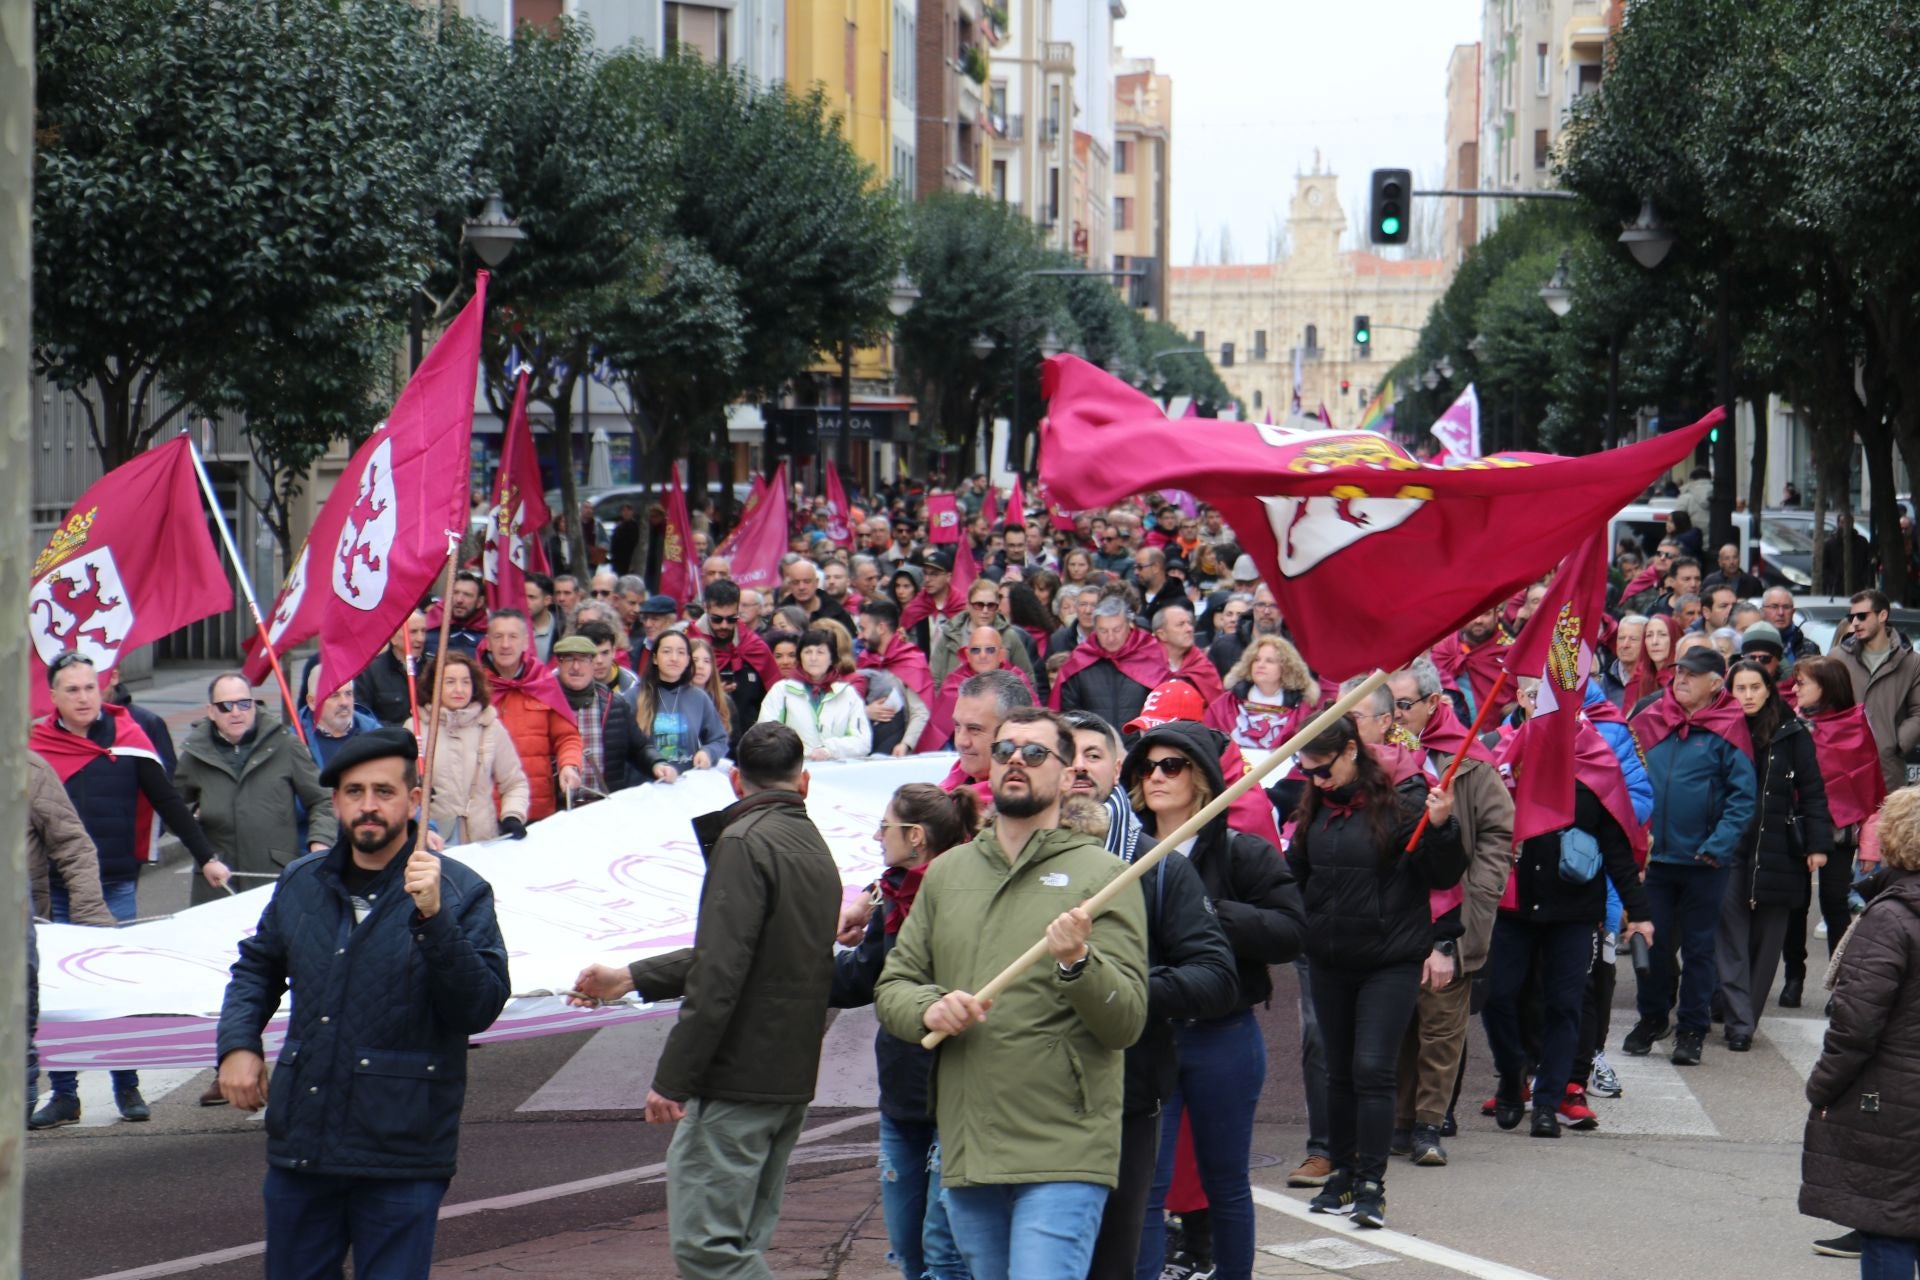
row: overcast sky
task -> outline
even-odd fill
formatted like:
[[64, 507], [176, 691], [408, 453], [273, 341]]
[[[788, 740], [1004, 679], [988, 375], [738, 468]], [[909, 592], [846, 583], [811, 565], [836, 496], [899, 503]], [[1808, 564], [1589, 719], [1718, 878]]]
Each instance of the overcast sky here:
[[1341, 203], [1349, 218], [1365, 202], [1368, 174], [1374, 167], [1408, 167], [1422, 182], [1439, 179], [1444, 155], [1446, 68], [1453, 46], [1478, 40], [1481, 0], [1127, 0], [1127, 17], [1115, 24], [1115, 39], [1127, 56], [1150, 56], [1174, 81], [1172, 258], [1175, 265], [1193, 263], [1197, 233], [1205, 239], [1207, 260], [1217, 262], [1221, 227], [1229, 227], [1237, 262], [1263, 262], [1276, 215], [1284, 221], [1296, 173], [1312, 168], [1317, 147], [1327, 168], [1339, 174]]

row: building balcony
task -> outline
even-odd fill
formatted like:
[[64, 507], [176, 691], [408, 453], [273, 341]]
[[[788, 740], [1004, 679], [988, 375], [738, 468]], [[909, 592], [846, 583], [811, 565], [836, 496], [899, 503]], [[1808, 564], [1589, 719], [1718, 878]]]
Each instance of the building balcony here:
[[1072, 73], [1075, 68], [1075, 49], [1071, 42], [1049, 41], [1042, 43], [1042, 70], [1048, 72], [1061, 72]]
[[997, 138], [1008, 141], [1019, 141], [1023, 139], [1025, 130], [1025, 120], [1022, 114], [997, 115], [989, 110], [987, 117], [990, 129]]
[[1326, 348], [1314, 347], [1296, 347], [1289, 349], [1288, 361], [1297, 361], [1303, 364], [1316, 363], [1323, 359]]

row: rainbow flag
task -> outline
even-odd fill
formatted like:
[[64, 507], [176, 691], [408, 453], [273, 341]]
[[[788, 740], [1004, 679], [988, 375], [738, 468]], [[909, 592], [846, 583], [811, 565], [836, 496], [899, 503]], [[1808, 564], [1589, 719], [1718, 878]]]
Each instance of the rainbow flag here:
[[1386, 434], [1391, 430], [1393, 418], [1394, 390], [1392, 380], [1388, 379], [1368, 404], [1357, 426], [1357, 430]]

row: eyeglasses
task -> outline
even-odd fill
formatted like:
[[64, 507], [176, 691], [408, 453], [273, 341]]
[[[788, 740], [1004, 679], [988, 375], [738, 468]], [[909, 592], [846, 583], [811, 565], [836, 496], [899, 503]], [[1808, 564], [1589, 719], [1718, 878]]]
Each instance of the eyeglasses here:
[[1403, 698], [1394, 700], [1394, 705], [1396, 709], [1402, 712], [1408, 711], [1425, 700], [1420, 698], [1410, 699]]
[[1005, 765], [1018, 756], [1022, 764], [1030, 768], [1038, 767], [1051, 757], [1059, 760], [1064, 764], [1071, 764], [1068, 759], [1055, 750], [1039, 743], [1019, 743], [1006, 739], [993, 742], [990, 748], [990, 758], [994, 764]]
[[1769, 666], [1777, 665], [1781, 659], [1777, 655], [1761, 652], [1747, 653], [1741, 655], [1743, 659]]
[[1176, 755], [1157, 759], [1150, 759], [1145, 762], [1145, 776], [1150, 776], [1156, 772], [1169, 779], [1180, 777], [1192, 764], [1192, 761], [1183, 756]]
[[883, 840], [885, 831], [889, 829], [909, 829], [921, 827], [925, 824], [900, 822], [882, 820], [878, 825], [875, 835], [875, 840]]
[[1307, 766], [1303, 764], [1298, 766], [1300, 774], [1311, 780], [1329, 780], [1335, 763], [1330, 760], [1327, 764], [1319, 766]]
[[709, 611], [705, 616], [710, 626], [715, 627], [725, 626], [729, 627], [737, 625], [740, 616], [738, 612], [732, 614], [722, 615]]
[[972, 655], [981, 656], [991, 654], [996, 654], [1002, 651], [998, 646], [968, 646], [966, 651]]
[[257, 701], [251, 697], [238, 699], [216, 701], [211, 704], [216, 711], [222, 714], [229, 714], [239, 711], [248, 711], [254, 709]]
[[1863, 622], [1873, 616], [1871, 611], [1865, 611], [1861, 612], [1850, 612], [1848, 615], [1849, 620], [1856, 623]]
[[998, 607], [998, 602], [994, 600], [988, 600], [986, 601], [975, 601], [969, 602], [969, 608], [975, 610], [995, 611]]
[[595, 598], [604, 599], [609, 599], [613, 597], [614, 593], [611, 589], [593, 589], [590, 594]]

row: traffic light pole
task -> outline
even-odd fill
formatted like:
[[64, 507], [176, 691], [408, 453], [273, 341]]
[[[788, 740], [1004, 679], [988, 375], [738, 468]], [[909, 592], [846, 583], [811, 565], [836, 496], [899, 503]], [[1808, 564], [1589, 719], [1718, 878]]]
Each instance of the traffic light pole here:
[[1443, 189], [1412, 190], [1410, 195], [1419, 197], [1483, 198], [1553, 200], [1576, 200], [1580, 198], [1576, 193], [1552, 190]]

